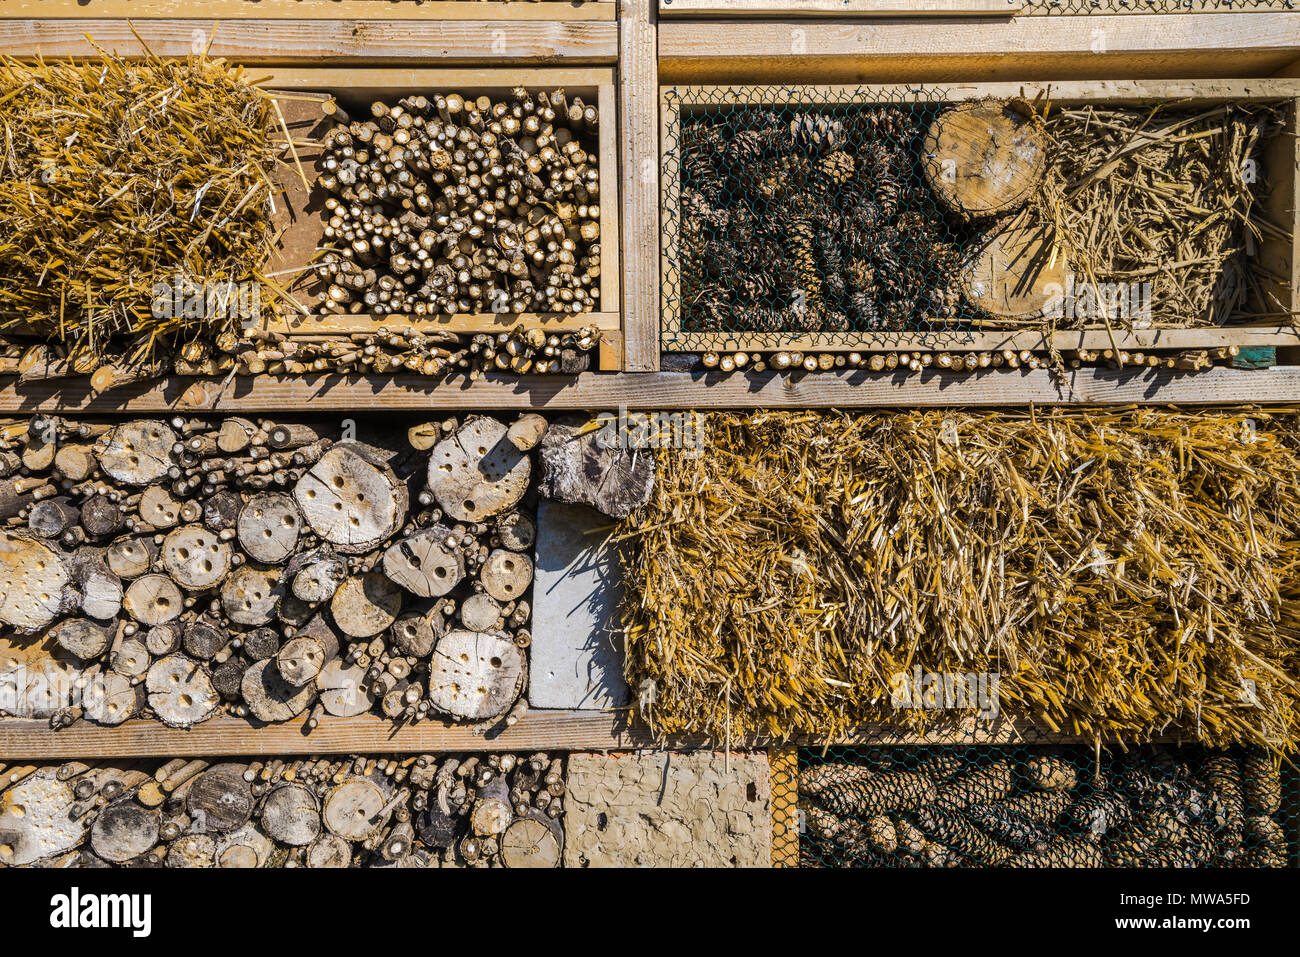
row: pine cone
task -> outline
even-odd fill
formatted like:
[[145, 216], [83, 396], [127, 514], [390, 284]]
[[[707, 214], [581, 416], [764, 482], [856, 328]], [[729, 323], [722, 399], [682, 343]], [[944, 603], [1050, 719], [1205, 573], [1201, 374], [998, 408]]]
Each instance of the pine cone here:
[[838, 149], [818, 161], [818, 168], [820, 173], [834, 182], [838, 185], [842, 185], [853, 177], [855, 170], [855, 162], [853, 157], [842, 150]]
[[800, 113], [790, 120], [789, 127], [791, 138], [796, 145], [816, 151], [833, 149], [842, 137], [842, 125], [840, 121], [820, 114]]
[[858, 290], [865, 292], [873, 290], [875, 286], [875, 270], [872, 264], [864, 260], [857, 259], [850, 262], [846, 270], [846, 274], [854, 287]]
[[813, 249], [814, 231], [810, 223], [800, 218], [791, 221], [788, 227], [789, 254], [794, 265], [794, 270], [799, 289], [804, 292], [806, 300], [804, 304], [810, 311], [818, 310], [822, 304], [822, 282]]

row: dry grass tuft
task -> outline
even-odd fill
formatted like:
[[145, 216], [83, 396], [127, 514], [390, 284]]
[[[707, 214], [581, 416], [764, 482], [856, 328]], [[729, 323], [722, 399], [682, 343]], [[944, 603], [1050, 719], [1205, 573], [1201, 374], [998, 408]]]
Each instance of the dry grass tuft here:
[[628, 677], [642, 693], [642, 713], [656, 731], [835, 735], [866, 721], [917, 731], [952, 718], [953, 712], [893, 709], [890, 679], [919, 665], [925, 672], [997, 672], [1002, 715], [1030, 720], [1047, 730], [1129, 743], [1174, 734], [1216, 746], [1247, 742], [1287, 749], [1300, 721], [1300, 436], [1295, 415], [1257, 410], [1187, 413], [1146, 408], [1119, 411], [834, 413], [798, 412], [709, 415], [703, 459], [661, 450], [655, 498], [624, 524]]
[[154, 357], [156, 349], [232, 331], [234, 318], [154, 316], [155, 283], [172, 284], [178, 273], [199, 284], [259, 281], [272, 244], [269, 199], [277, 150], [269, 138], [270, 98], [224, 62], [197, 56], [184, 60], [149, 59], [137, 63], [106, 55], [82, 63], [24, 64], [8, 59], [0, 61], [0, 213], [6, 226], [0, 237], [0, 329], [67, 345], [71, 359], [128, 353], [135, 362]]

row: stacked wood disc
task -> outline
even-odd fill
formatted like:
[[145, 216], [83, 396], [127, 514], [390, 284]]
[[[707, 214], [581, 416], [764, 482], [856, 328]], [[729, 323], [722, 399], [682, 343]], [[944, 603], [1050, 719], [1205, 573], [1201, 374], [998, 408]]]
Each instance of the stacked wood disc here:
[[924, 173], [931, 190], [949, 210], [966, 219], [983, 222], [986, 231], [974, 245], [960, 280], [965, 298], [977, 311], [994, 317], [1024, 321], [1042, 318], [1066, 286], [1068, 269], [1064, 256], [1056, 254], [1050, 230], [1029, 216], [1007, 221], [1007, 217], [1023, 209], [1042, 182], [1047, 166], [1048, 148], [1041, 118], [1022, 100], [987, 99], [957, 105], [940, 114], [930, 125], [924, 141]]
[[564, 838], [562, 821], [566, 784], [564, 760], [541, 752], [528, 755], [415, 756], [272, 759], [267, 761], [152, 759], [127, 764], [71, 762], [47, 766], [0, 764], [0, 866], [241, 868], [254, 867], [555, 867], [560, 865]]
[[191, 727], [227, 709], [260, 722], [282, 722], [307, 713], [311, 727], [324, 715], [351, 716], [374, 710], [400, 722], [435, 714], [470, 721], [511, 720], [526, 678], [535, 526], [531, 515], [532, 455], [546, 421], [530, 414], [512, 425], [482, 416], [418, 424], [408, 429], [360, 426], [365, 439], [340, 436], [340, 423], [178, 417], [97, 423], [45, 416], [0, 422], [0, 713], [49, 719], [56, 729], [83, 718], [110, 726], [147, 713], [173, 727]]
[[1197, 867], [1278, 868], [1287, 866], [1289, 847], [1282, 820], [1283, 786], [1278, 758], [1260, 750], [1226, 751], [1161, 746], [1101, 757], [1100, 764], [1090, 749], [1013, 748], [953, 749], [878, 748], [813, 763], [800, 774], [798, 802], [809, 829], [801, 847], [804, 864], [843, 866], [957, 867], [962, 866], [1049, 867]]
[[1097, 349], [1059, 350], [1059, 362], [1051, 353], [1012, 349], [972, 351], [872, 351], [826, 352], [783, 350], [767, 353], [756, 351], [740, 351], [729, 353], [707, 352], [697, 357], [664, 355], [661, 371], [688, 371], [700, 368], [727, 373], [748, 370], [754, 372], [772, 371], [793, 373], [850, 369], [857, 369], [901, 375], [929, 373], [961, 374], [993, 369], [1079, 368], [1088, 365], [1133, 369], [1169, 369], [1196, 371], [1221, 363], [1229, 363], [1242, 352], [1238, 345], [1201, 349], [1163, 350], [1156, 351]]
[[0, 375], [15, 375], [23, 383], [87, 376], [92, 390], [99, 393], [172, 373], [183, 376], [355, 374], [414, 374], [433, 377], [466, 374], [473, 380], [485, 373], [531, 374], [584, 372], [591, 366], [591, 354], [602, 335], [593, 325], [570, 331], [551, 332], [522, 326], [500, 333], [464, 333], [399, 326], [361, 333], [302, 336], [256, 330], [190, 342], [166, 361], [143, 363], [117, 358], [100, 364], [81, 357], [75, 359], [61, 346], [0, 338]]

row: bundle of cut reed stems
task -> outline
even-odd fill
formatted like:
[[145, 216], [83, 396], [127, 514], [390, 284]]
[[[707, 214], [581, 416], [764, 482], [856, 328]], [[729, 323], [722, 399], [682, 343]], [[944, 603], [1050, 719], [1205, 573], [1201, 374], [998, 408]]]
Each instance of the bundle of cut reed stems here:
[[1292, 412], [1245, 410], [1194, 413], [1140, 408], [1120, 411], [711, 414], [707, 419], [708, 448], [702, 458], [662, 449], [654, 499], [624, 523], [628, 678], [640, 695], [641, 714], [657, 732], [835, 736], [864, 723], [881, 722], [900, 731], [932, 728], [955, 717], [951, 711], [896, 708], [897, 675], [996, 673], [998, 712], [1048, 730], [1103, 741], [1180, 737], [1218, 746], [1247, 742], [1288, 750], [1300, 717], [1300, 424]]
[[1272, 221], [1262, 201], [1273, 187], [1263, 160], [1268, 145], [1285, 127], [1281, 105], [1243, 102], [1197, 107], [1177, 103], [1135, 106], [1050, 106], [1045, 125], [1053, 155], [1037, 201], [1079, 282], [1095, 289], [1116, 283], [1149, 288], [1150, 322], [1181, 327], [1292, 320], [1290, 305], [1279, 298], [1284, 278], [1268, 272], [1259, 253], [1263, 242], [1290, 236], [1291, 224]]

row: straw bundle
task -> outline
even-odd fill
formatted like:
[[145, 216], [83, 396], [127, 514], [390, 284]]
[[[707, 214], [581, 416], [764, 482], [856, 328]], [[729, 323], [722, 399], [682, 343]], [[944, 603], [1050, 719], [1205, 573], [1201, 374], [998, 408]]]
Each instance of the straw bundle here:
[[1270, 222], [1259, 204], [1268, 187], [1263, 159], [1264, 146], [1284, 128], [1280, 105], [1236, 103], [1197, 107], [1175, 105], [1138, 107], [1051, 106], [1045, 126], [1053, 152], [1039, 201], [1080, 284], [1150, 283], [1151, 314], [1158, 324], [1178, 327], [1216, 325], [1245, 319], [1287, 321], [1291, 312], [1270, 289], [1257, 253], [1263, 240], [1289, 236], [1290, 225]]
[[65, 344], [72, 359], [126, 353], [136, 362], [154, 357], [155, 349], [230, 330], [235, 321], [222, 309], [219, 315], [155, 315], [156, 284], [174, 284], [178, 275], [193, 283], [214, 285], [259, 280], [271, 246], [270, 203], [275, 150], [267, 134], [272, 101], [224, 62], [200, 57], [132, 63], [112, 55], [85, 62], [25, 65], [9, 59], [0, 63], [0, 118], [6, 131], [0, 169], [0, 328]]
[[954, 717], [952, 711], [895, 709], [890, 682], [918, 666], [933, 673], [996, 673], [1001, 715], [1030, 719], [1042, 728], [1104, 740], [1138, 741], [1174, 733], [1217, 745], [1251, 741], [1285, 749], [1300, 716], [1300, 484], [1300, 449], [1294, 416], [1252, 411], [1195, 414], [1140, 409], [1114, 412], [968, 413], [949, 411], [868, 414], [806, 413], [714, 414], [707, 419], [708, 449], [700, 459], [662, 450], [653, 501], [624, 523], [628, 678], [641, 694], [641, 711], [657, 732], [837, 734], [863, 722], [887, 721], [916, 731]]

